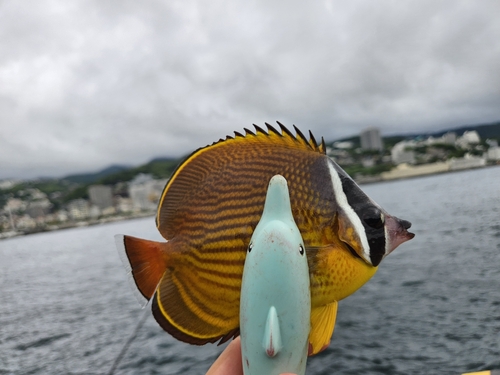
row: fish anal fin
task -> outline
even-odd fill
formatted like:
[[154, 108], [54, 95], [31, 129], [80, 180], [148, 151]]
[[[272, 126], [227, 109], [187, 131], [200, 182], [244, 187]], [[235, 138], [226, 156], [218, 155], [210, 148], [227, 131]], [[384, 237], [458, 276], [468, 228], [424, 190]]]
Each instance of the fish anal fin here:
[[280, 328], [279, 320], [277, 312], [274, 306], [271, 306], [268, 313], [264, 334], [263, 341], [263, 346], [266, 353], [269, 357], [273, 357], [277, 355], [280, 351], [282, 347], [281, 335]]
[[204, 289], [202, 281], [192, 272], [187, 272], [188, 268], [176, 264], [176, 267], [167, 269], [153, 298], [152, 305], [153, 315], [160, 326], [178, 340], [196, 345], [219, 342], [221, 344], [239, 335], [239, 303], [219, 300], [210, 296], [208, 292]]
[[146, 300], [150, 300], [154, 293], [166, 269], [166, 261], [168, 253], [168, 243], [152, 241], [124, 235], [116, 235], [115, 240], [123, 262], [125, 266], [130, 273], [136, 286], [140, 293]]
[[313, 308], [311, 311], [311, 330], [309, 336], [309, 351], [308, 355], [311, 356], [316, 354], [327, 348], [330, 342], [333, 332], [335, 324], [337, 312], [338, 302], [336, 301], [320, 307]]

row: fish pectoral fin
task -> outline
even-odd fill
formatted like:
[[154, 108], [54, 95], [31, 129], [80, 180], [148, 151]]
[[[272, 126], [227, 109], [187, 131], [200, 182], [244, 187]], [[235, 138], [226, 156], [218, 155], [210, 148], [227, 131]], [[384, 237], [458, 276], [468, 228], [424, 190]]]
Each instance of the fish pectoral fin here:
[[335, 302], [323, 306], [312, 309], [311, 314], [311, 330], [309, 336], [309, 351], [308, 355], [311, 356], [316, 354], [327, 348], [330, 343], [336, 321], [338, 302], [334, 301]]
[[281, 335], [280, 328], [279, 319], [275, 307], [271, 306], [267, 317], [264, 335], [263, 342], [263, 346], [267, 355], [270, 357], [274, 357], [278, 354], [282, 347]]
[[161, 327], [177, 339], [191, 344], [202, 345], [219, 341], [220, 344], [239, 335], [239, 300], [231, 301], [214, 298], [209, 289], [213, 287], [190, 269], [181, 265], [171, 268], [167, 268], [154, 296], [152, 303], [153, 315]]

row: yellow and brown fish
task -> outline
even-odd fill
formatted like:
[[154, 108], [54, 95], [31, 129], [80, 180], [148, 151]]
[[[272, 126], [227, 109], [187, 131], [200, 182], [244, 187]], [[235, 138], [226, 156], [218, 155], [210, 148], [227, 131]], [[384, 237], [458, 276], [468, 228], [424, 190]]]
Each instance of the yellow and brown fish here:
[[267, 132], [255, 125], [255, 133], [245, 128], [245, 134], [239, 133], [194, 152], [178, 167], [165, 187], [158, 206], [156, 224], [158, 229], [167, 242], [158, 242], [120, 235], [116, 241], [123, 250], [136, 285], [144, 298], [152, 301], [153, 315], [161, 327], [179, 340], [198, 345], [218, 341], [223, 342], [239, 334], [239, 309], [242, 274], [247, 248], [253, 232], [262, 214], [269, 180], [276, 174], [284, 176], [288, 182], [292, 212], [305, 244], [310, 274], [311, 310], [310, 354], [315, 354], [328, 345], [334, 328], [338, 301], [352, 294], [372, 277], [382, 259], [402, 243], [415, 236], [407, 231], [411, 224], [390, 215], [363, 193], [354, 181], [332, 160], [326, 155], [324, 142], [317, 143], [311, 133], [308, 140], [295, 126], [296, 136], [278, 122], [281, 132], [267, 124]]

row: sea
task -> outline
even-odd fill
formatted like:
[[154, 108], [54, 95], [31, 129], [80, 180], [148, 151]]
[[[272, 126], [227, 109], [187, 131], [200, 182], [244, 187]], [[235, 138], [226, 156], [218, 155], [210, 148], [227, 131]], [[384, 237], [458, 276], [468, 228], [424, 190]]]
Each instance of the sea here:
[[[335, 331], [329, 349], [308, 360], [307, 375], [344, 374], [387, 375], [431, 374], [448, 375], [490, 369], [500, 369], [500, 166], [481, 169], [366, 185], [361, 188], [390, 213], [411, 222], [415, 238], [401, 246], [383, 260], [376, 275], [356, 293], [340, 302]], [[155, 226], [153, 217], [94, 226], [42, 233], [0, 241], [0, 374], [108, 374], [126, 343], [131, 343], [113, 374], [204, 374], [225, 346], [210, 345], [198, 347], [176, 341], [157, 325], [148, 307], [142, 309], [136, 299], [114, 244], [114, 235], [119, 233], [157, 240], [161, 238]]]

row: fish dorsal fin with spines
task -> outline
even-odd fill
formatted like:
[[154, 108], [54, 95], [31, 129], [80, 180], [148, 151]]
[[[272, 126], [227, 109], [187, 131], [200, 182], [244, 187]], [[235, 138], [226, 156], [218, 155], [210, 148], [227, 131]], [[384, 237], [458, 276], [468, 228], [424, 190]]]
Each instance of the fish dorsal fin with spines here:
[[267, 131], [256, 125], [254, 132], [245, 128], [245, 135], [235, 131], [234, 136], [229, 136], [203, 148], [196, 150], [183, 161], [174, 172], [164, 189], [159, 202], [156, 220], [157, 227], [164, 238], [170, 239], [178, 232], [183, 220], [178, 211], [185, 209], [185, 198], [195, 187], [200, 185], [218, 165], [227, 164], [233, 158], [244, 158], [270, 147], [291, 149], [308, 153], [325, 154], [326, 147], [323, 140], [319, 145], [310, 132], [310, 139], [308, 139], [294, 126], [296, 135], [289, 131], [285, 126], [278, 122], [281, 133], [272, 126], [266, 123]]

